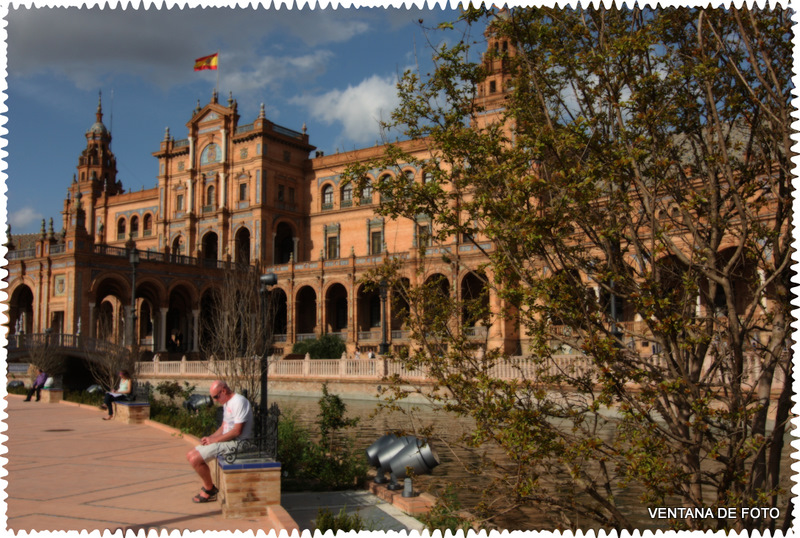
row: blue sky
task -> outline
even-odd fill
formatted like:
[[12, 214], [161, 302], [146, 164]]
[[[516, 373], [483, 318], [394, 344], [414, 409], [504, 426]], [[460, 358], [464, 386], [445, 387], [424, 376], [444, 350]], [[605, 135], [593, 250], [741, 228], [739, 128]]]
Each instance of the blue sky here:
[[298, 131], [306, 123], [311, 143], [326, 154], [374, 145], [381, 137], [376, 119], [387, 116], [396, 103], [395, 81], [402, 72], [418, 63], [423, 71], [430, 68], [430, 43], [461, 37], [458, 33], [426, 32], [421, 25], [428, 28], [457, 17], [457, 11], [436, 9], [365, 8], [312, 10], [207, 8], [156, 10], [87, 9], [69, 8], [8, 9], [7, 30], [7, 217], [14, 234], [38, 232], [42, 219], [54, 219], [56, 231], [60, 230], [63, 202], [85, 142], [84, 134], [95, 121], [98, 92], [102, 91], [104, 124], [113, 131], [112, 149], [117, 157], [118, 176], [127, 192], [157, 185], [155, 152], [167, 126], [175, 139], [186, 138], [186, 125], [198, 101], [207, 105], [218, 77], [215, 71], [193, 72], [194, 59], [220, 51], [219, 100], [226, 103], [230, 92], [237, 101], [242, 124], [253, 122], [263, 102], [268, 120]]

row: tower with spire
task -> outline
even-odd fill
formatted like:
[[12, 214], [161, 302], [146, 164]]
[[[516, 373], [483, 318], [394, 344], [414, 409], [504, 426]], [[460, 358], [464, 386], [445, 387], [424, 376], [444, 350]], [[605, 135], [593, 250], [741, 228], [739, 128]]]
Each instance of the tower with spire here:
[[93, 210], [96, 201], [102, 198], [122, 193], [121, 183], [117, 181], [116, 159], [111, 149], [112, 135], [103, 123], [102, 98], [102, 91], [99, 95], [95, 121], [85, 133], [86, 145], [79, 158], [77, 173], [68, 191], [68, 198], [63, 212], [64, 218], [64, 227], [67, 231], [70, 227], [69, 217], [72, 208], [68, 206], [69, 200], [75, 201], [82, 197], [84, 209], [86, 213], [86, 224], [89, 234], [93, 233], [94, 223]]

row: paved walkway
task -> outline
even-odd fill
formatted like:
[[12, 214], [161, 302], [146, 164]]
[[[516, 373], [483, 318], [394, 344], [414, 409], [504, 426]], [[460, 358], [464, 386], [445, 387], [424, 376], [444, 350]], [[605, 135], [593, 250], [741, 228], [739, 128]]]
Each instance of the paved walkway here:
[[[195, 504], [190, 499], [199, 491], [200, 483], [184, 456], [193, 444], [171, 431], [146, 424], [133, 425], [101, 420], [104, 414], [95, 407], [23, 401], [22, 396], [8, 395], [7, 402], [7, 512], [7, 528], [13, 531], [147, 530], [236, 531], [278, 530], [268, 518], [223, 519], [219, 503]], [[365, 492], [345, 492], [330, 494], [286, 494], [282, 503], [301, 529], [309, 529], [319, 507], [329, 507], [335, 514], [345, 505], [350, 513], [358, 508], [364, 519], [373, 522], [373, 530], [397, 530], [422, 529], [417, 521], [404, 515], [388, 504]]]

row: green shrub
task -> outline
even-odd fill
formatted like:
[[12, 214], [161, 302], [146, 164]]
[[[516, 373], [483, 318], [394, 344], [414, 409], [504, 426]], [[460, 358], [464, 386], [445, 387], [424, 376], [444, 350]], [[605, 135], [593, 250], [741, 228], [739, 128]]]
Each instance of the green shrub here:
[[354, 450], [352, 438], [339, 445], [335, 451], [330, 451], [320, 444], [313, 444], [309, 447], [304, 470], [306, 475], [317, 482], [317, 488], [324, 490], [341, 490], [357, 488], [367, 480], [368, 465], [363, 450]]
[[292, 479], [300, 478], [300, 473], [308, 456], [307, 453], [311, 444], [309, 431], [300, 425], [294, 410], [282, 411], [278, 425], [278, 451], [277, 458], [281, 465], [282, 474], [285, 478]]
[[358, 426], [359, 418], [345, 418], [346, 409], [346, 405], [339, 396], [328, 392], [327, 383], [323, 383], [322, 388], [323, 395], [318, 402], [320, 410], [317, 423], [320, 429], [320, 435], [323, 441], [327, 446], [331, 450], [335, 449], [336, 435], [341, 429]]
[[99, 406], [103, 403], [103, 399], [105, 394], [104, 392], [99, 392], [89, 393], [85, 391], [73, 391], [65, 390], [63, 393], [63, 399], [71, 402], [88, 405]]
[[325, 334], [316, 339], [299, 341], [294, 344], [291, 353], [304, 355], [309, 354], [312, 359], [339, 359], [346, 350], [345, 342], [338, 336], [329, 334]]
[[19, 387], [12, 387], [7, 389], [8, 393], [10, 394], [27, 395], [28, 388], [21, 386]]
[[322, 508], [318, 510], [318, 515], [315, 521], [315, 528], [323, 533], [330, 529], [335, 533], [341, 530], [343, 532], [367, 530], [364, 521], [357, 512], [349, 515], [346, 512], [346, 507], [343, 507], [338, 515], [334, 516], [328, 508]]
[[[156, 390], [161, 394], [167, 397], [172, 403], [180, 403], [190, 397], [196, 389], [196, 385], [191, 385], [187, 382], [184, 382], [182, 388], [179, 383], [175, 381], [165, 381], [160, 383], [156, 386]], [[180, 402], [176, 402], [176, 397], [180, 400]]]
[[441, 530], [443, 534], [446, 530], [450, 530], [454, 534], [459, 530], [466, 532], [472, 528], [470, 522], [460, 514], [461, 506], [452, 485], [448, 485], [444, 492], [439, 497], [435, 505], [427, 514], [423, 514], [416, 516], [425, 526], [430, 531]]
[[205, 407], [195, 412], [190, 412], [185, 409], [174, 404], [156, 400], [151, 400], [150, 411], [150, 419], [157, 421], [179, 430], [184, 433], [198, 437], [202, 437], [216, 430], [218, 427], [216, 415], [216, 409], [213, 407]]

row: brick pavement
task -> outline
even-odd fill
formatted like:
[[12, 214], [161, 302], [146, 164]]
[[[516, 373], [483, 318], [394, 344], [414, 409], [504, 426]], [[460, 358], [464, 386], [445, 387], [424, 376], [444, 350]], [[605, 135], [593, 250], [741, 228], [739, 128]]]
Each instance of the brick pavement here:
[[10, 395], [6, 398], [7, 426], [7, 528], [15, 532], [24, 531], [138, 530], [142, 529], [246, 531], [291, 529], [294, 523], [281, 506], [268, 518], [223, 519], [219, 503], [195, 504], [191, 500], [201, 484], [184, 457], [192, 445], [189, 440], [165, 429], [146, 424], [130, 425], [115, 421], [102, 421], [104, 414], [95, 407], [63, 403], [23, 402], [22, 396]]

